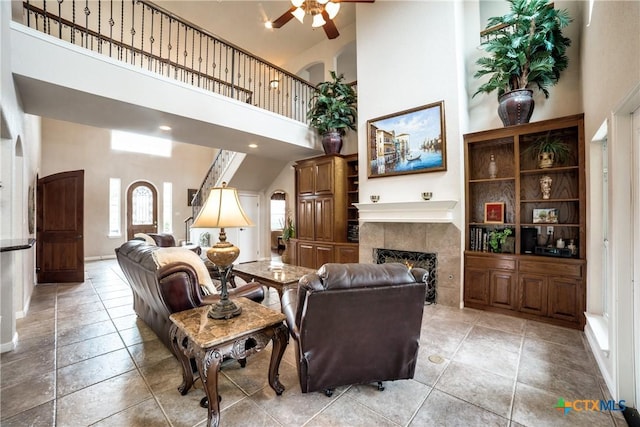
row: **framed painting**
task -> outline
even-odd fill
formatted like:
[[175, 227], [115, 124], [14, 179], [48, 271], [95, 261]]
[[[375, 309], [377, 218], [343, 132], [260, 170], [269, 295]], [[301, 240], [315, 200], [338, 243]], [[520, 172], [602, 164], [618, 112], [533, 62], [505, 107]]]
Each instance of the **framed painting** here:
[[532, 219], [533, 223], [537, 224], [541, 223], [546, 224], [554, 224], [558, 223], [558, 210], [554, 208], [544, 208], [540, 209], [533, 209], [533, 217]]
[[493, 224], [503, 224], [505, 215], [505, 203], [501, 202], [489, 202], [485, 203], [484, 212], [484, 223]]
[[444, 105], [444, 100], [434, 103], [370, 120], [367, 122], [368, 142], [368, 177], [372, 178], [417, 173], [446, 171], [446, 149]]

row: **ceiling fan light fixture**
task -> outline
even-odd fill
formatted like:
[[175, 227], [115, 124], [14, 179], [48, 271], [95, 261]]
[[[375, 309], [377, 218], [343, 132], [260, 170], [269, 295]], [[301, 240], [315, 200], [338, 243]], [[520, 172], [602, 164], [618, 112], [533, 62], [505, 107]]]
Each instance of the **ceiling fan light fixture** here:
[[300, 8], [304, 2], [304, 0], [291, 0], [292, 5], [297, 8]]
[[315, 28], [321, 27], [326, 24], [326, 22], [320, 13], [316, 13], [318, 14], [313, 15], [313, 18], [312, 27]]
[[335, 17], [338, 13], [340, 9], [340, 3], [335, 3], [331, 1], [330, 1], [325, 5], [325, 9], [329, 17], [329, 19], [334, 19]]
[[304, 22], [304, 18], [306, 14], [304, 10], [301, 8], [299, 7], [293, 11], [292, 14], [300, 23], [303, 23]]
[[321, 4], [325, 4], [330, 0], [315, 0], [317, 1], [317, 3]]

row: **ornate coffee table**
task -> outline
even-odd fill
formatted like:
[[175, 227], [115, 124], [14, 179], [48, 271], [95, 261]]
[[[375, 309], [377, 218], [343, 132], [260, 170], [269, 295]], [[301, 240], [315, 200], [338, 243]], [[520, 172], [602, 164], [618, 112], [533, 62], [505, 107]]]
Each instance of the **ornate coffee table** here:
[[194, 356], [208, 402], [208, 427], [219, 426], [220, 417], [219, 400], [217, 387], [220, 364], [226, 357], [242, 361], [248, 356], [262, 350], [271, 339], [273, 346], [268, 375], [269, 383], [277, 395], [281, 395], [285, 388], [279, 381], [279, 366], [289, 339], [288, 329], [284, 323], [285, 315], [245, 298], [236, 298], [235, 303], [243, 308], [239, 316], [226, 320], [217, 320], [206, 317], [210, 306], [205, 306], [171, 314], [170, 319], [173, 323], [170, 329], [170, 337], [173, 349], [183, 368], [183, 382], [177, 389], [184, 396], [194, 384], [190, 358]]
[[281, 298], [283, 289], [286, 285], [297, 283], [302, 276], [310, 273], [314, 273], [318, 270], [288, 264], [276, 263], [269, 261], [257, 261], [237, 264], [233, 266], [233, 273], [248, 282], [256, 281], [266, 286], [275, 288], [278, 293]]

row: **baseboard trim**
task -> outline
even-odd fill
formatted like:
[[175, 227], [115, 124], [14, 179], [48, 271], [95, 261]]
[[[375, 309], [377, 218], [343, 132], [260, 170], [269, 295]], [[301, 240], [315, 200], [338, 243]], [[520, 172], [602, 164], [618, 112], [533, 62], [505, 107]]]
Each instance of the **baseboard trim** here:
[[629, 427], [640, 427], [640, 416], [638, 410], [634, 408], [630, 407], [626, 407], [623, 412], [623, 415]]

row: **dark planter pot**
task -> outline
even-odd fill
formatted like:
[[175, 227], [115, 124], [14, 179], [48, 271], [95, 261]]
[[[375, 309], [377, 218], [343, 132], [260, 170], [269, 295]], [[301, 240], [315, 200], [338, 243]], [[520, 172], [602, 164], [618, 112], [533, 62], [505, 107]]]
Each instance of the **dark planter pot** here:
[[322, 143], [325, 154], [339, 154], [342, 148], [343, 143], [341, 134], [336, 131], [331, 131], [324, 134], [322, 138]]
[[533, 91], [529, 89], [518, 89], [506, 93], [499, 97], [499, 101], [498, 114], [505, 127], [515, 125], [528, 123], [532, 115], [534, 108]]

